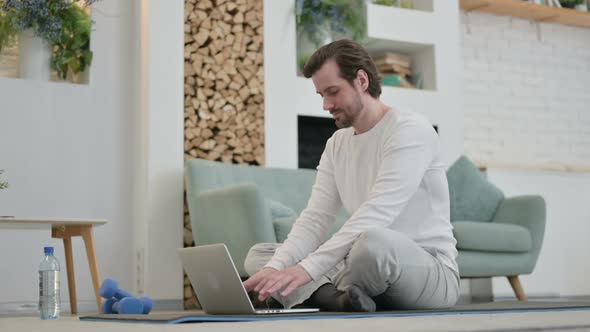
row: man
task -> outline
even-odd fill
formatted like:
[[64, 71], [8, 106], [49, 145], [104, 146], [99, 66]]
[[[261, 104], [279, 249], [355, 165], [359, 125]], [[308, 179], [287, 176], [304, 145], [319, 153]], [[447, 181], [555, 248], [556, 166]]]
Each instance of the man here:
[[[311, 56], [303, 71], [305, 77], [311, 78], [319, 95], [323, 98], [323, 108], [331, 113], [339, 129], [328, 141], [319, 164], [315, 183], [307, 206], [296, 221], [284, 244], [258, 244], [251, 249], [245, 263], [246, 271], [252, 276], [243, 283], [247, 290], [257, 293], [260, 301], [272, 296], [286, 308], [301, 304], [316, 306], [329, 311], [364, 311], [450, 307], [456, 303], [459, 292], [459, 275], [456, 260], [457, 252], [450, 222], [449, 194], [444, 165], [441, 161], [438, 137], [430, 123], [418, 114], [389, 107], [380, 101], [381, 88], [375, 64], [361, 46], [350, 40], [340, 40], [322, 47]], [[338, 232], [326, 240], [326, 235], [342, 205], [351, 215]]]

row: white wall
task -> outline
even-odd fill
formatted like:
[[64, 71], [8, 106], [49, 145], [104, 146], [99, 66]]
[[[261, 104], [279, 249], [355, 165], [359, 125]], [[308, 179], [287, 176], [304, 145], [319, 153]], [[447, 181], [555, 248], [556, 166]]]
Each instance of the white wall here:
[[578, 170], [590, 171], [590, 106], [590, 94], [586, 91], [590, 83], [590, 29], [580, 28], [548, 23], [537, 24], [525, 20], [472, 12], [466, 20], [466, 13], [462, 15], [462, 30], [465, 88], [465, 150], [472, 158], [487, 165]]
[[[63, 217], [106, 218], [110, 223], [95, 230], [97, 254], [102, 276], [116, 278], [124, 288], [132, 289], [132, 252], [129, 247], [132, 236], [132, 194], [134, 174], [132, 154], [136, 144], [134, 133], [134, 119], [136, 108], [133, 77], [135, 58], [134, 39], [134, 2], [128, 1], [104, 0], [96, 4], [92, 16], [96, 22], [92, 37], [92, 48], [95, 52], [88, 85], [74, 85], [65, 83], [28, 81], [17, 79], [0, 78], [0, 168], [7, 171], [2, 177], [10, 183], [10, 189], [0, 191], [0, 215]], [[3, 265], [0, 277], [0, 311], [34, 310], [38, 297], [37, 266], [42, 257], [42, 246], [54, 245], [63, 271], [65, 267], [62, 241], [50, 239], [50, 231], [11, 231], [2, 229], [0, 233], [0, 251]], [[80, 310], [96, 308], [94, 295], [84, 248], [82, 241], [77, 238], [73, 242], [78, 301]], [[68, 307], [67, 283], [62, 272], [62, 302]]]
[[[590, 30], [553, 24], [536, 24], [525, 20], [472, 12], [468, 18], [462, 13], [462, 38], [464, 65], [465, 107], [465, 153], [478, 163], [489, 166], [489, 178], [509, 196], [521, 194], [541, 194], [547, 202], [547, 223], [544, 243], [536, 269], [530, 276], [522, 277], [523, 285], [529, 296], [562, 295], [590, 295], [590, 285], [583, 279], [590, 273], [590, 262], [588, 262], [590, 229], [590, 173], [559, 171], [568, 169], [588, 172], [590, 163], [590, 96], [587, 91], [590, 81]], [[498, 278], [494, 280], [495, 295], [501, 296], [513, 294], [505, 278]]]

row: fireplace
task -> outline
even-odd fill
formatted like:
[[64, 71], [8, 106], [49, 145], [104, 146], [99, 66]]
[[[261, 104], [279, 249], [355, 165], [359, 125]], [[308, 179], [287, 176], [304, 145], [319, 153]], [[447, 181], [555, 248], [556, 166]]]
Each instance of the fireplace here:
[[334, 119], [325, 117], [302, 116], [298, 115], [298, 168], [302, 168], [315, 169], [318, 165], [327, 141], [338, 128], [336, 127]]

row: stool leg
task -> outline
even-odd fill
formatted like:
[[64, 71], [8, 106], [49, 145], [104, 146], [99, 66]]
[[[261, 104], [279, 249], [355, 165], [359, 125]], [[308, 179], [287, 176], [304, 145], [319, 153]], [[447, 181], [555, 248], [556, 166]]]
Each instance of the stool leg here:
[[86, 251], [95, 293], [99, 313], [101, 312], [102, 304], [102, 300], [99, 292], [100, 284], [100, 276], [96, 256], [93, 235], [92, 230], [92, 226], [86, 226], [81, 229], [82, 236], [85, 243]]
[[73, 261], [72, 246], [71, 237], [68, 236], [63, 238], [65, 253], [66, 267], [68, 283], [69, 296], [71, 312], [73, 314], [77, 314], [77, 299], [75, 281], [74, 268]]

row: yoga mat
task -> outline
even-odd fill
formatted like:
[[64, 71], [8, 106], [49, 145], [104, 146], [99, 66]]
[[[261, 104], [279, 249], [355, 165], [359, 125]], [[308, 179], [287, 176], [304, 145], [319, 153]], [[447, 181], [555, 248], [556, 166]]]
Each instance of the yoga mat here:
[[83, 321], [100, 321], [137, 323], [170, 324], [197, 322], [234, 322], [257, 321], [288, 320], [332, 319], [387, 317], [427, 316], [442, 315], [479, 314], [494, 314], [524, 312], [590, 310], [590, 302], [584, 301], [557, 301], [551, 302], [531, 301], [527, 302], [509, 301], [494, 302], [463, 305], [459, 305], [449, 309], [384, 311], [369, 313], [360, 313], [352, 312], [344, 313], [324, 312], [301, 314], [239, 315], [209, 315], [201, 311], [186, 311], [162, 313], [154, 313], [146, 315], [133, 315], [101, 314], [79, 317]]

